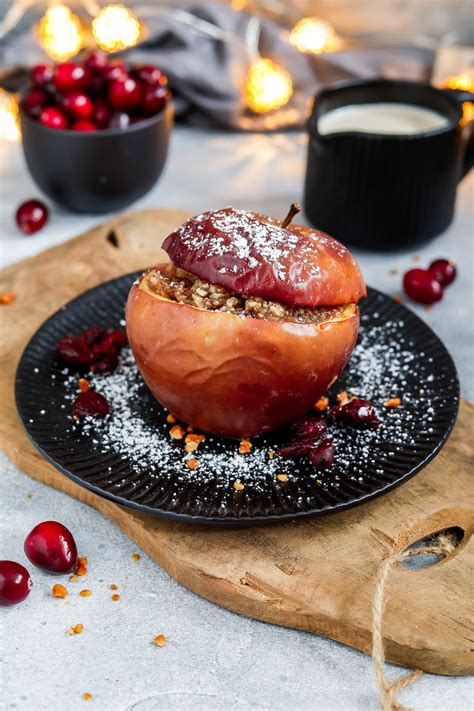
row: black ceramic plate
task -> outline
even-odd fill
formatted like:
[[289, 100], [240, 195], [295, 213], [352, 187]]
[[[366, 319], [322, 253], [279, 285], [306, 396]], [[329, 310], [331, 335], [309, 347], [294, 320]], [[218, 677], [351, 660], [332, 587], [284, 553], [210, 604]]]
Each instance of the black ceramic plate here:
[[[325, 514], [356, 505], [396, 487], [418, 472], [443, 446], [456, 419], [459, 400], [459, 385], [453, 361], [440, 340], [414, 313], [373, 288], [361, 305], [362, 316], [360, 338], [346, 371], [332, 389], [332, 397], [341, 390], [374, 401], [383, 424], [378, 430], [363, 431], [333, 426], [330, 433], [337, 450], [334, 467], [326, 472], [315, 469], [306, 459], [291, 460], [272, 454], [292, 437], [287, 429], [254, 440], [250, 454], [240, 454], [238, 441], [208, 436], [193, 455], [184, 453], [184, 443], [170, 438], [166, 411], [153, 399], [139, 376], [128, 348], [123, 354], [121, 367], [112, 375], [93, 376], [93, 387], [108, 397], [112, 413], [104, 420], [75, 423], [70, 416], [71, 400], [76, 396], [79, 373], [67, 368], [57, 358], [55, 346], [60, 337], [79, 333], [83, 328], [96, 324], [106, 327], [123, 325], [124, 305], [134, 274], [108, 282], [79, 296], [48, 319], [28, 343], [17, 370], [16, 387], [17, 408], [26, 430], [36, 447], [58, 469], [79, 484], [118, 503], [148, 513], [191, 522], [245, 525]], [[383, 406], [390, 396], [401, 396], [403, 405], [391, 410]], [[186, 462], [194, 455], [200, 466], [191, 471]], [[236, 482], [245, 486], [240, 492], [233, 487]]]

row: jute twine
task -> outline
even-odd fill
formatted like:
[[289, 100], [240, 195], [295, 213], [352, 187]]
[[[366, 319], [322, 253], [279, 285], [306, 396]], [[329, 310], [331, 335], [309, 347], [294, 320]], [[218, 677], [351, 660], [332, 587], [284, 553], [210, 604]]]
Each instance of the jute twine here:
[[409, 549], [389, 555], [382, 563], [378, 569], [375, 579], [375, 592], [373, 602], [372, 645], [372, 657], [379, 690], [382, 711], [411, 711], [397, 701], [396, 696], [401, 690], [423, 674], [422, 670], [416, 670], [391, 682], [387, 678], [384, 672], [385, 656], [383, 644], [382, 623], [386, 580], [392, 568], [407, 559], [422, 554], [433, 554], [445, 558], [456, 546], [456, 541], [454, 536], [447, 534], [439, 534], [433, 544]]

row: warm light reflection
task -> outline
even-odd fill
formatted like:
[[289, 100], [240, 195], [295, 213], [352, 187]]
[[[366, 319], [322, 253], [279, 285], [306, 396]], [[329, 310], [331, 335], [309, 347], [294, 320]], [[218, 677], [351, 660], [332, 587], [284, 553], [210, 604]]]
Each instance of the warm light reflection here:
[[461, 125], [463, 126], [471, 122], [474, 122], [474, 103], [467, 101], [462, 103], [463, 116], [460, 122]]
[[140, 37], [141, 31], [141, 26], [135, 14], [129, 9], [123, 5], [119, 4], [110, 4], [101, 9], [99, 13], [92, 23], [92, 30], [94, 38], [98, 45], [104, 50], [109, 52], [121, 50], [136, 45]]
[[474, 69], [470, 70], [467, 70], [459, 74], [446, 77], [441, 83], [442, 88], [458, 89], [458, 90], [474, 92]]
[[255, 113], [265, 113], [282, 107], [287, 104], [293, 93], [293, 86], [290, 74], [282, 67], [269, 59], [260, 58], [253, 61], [251, 65], [247, 76], [245, 88], [248, 107]]
[[289, 38], [290, 43], [296, 47], [301, 52], [318, 54], [318, 53], [335, 51], [341, 47], [341, 41], [334, 29], [328, 22], [314, 17], [310, 17], [299, 20], [291, 31]]
[[84, 36], [81, 24], [79, 19], [69, 8], [64, 5], [54, 5], [49, 8], [41, 19], [39, 27], [39, 32], [40, 44], [49, 56], [56, 61], [63, 61], [76, 55], [80, 50], [84, 41]]
[[11, 94], [0, 88], [0, 139], [13, 142], [18, 140], [20, 136], [19, 121], [19, 115], [18, 104], [15, 98]]
[[[474, 69], [470, 69], [456, 75], [450, 75], [443, 80], [440, 85], [442, 88], [446, 88], [470, 92], [474, 92]], [[474, 120], [474, 102], [468, 101], [462, 102], [463, 116], [460, 123], [464, 125]]]

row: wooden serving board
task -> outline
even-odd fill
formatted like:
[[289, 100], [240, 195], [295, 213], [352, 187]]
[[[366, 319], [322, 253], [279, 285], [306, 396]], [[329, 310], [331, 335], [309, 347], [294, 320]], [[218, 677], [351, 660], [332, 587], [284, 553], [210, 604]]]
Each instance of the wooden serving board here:
[[77, 238], [6, 269], [0, 274], [0, 292], [13, 291], [18, 296], [13, 304], [0, 307], [2, 329], [0, 361], [0, 444], [10, 459], [31, 476], [90, 505], [108, 517], [179, 582], [203, 597], [249, 617], [321, 634], [367, 652], [371, 645], [371, 607], [374, 590], [374, 573], [384, 557], [429, 534], [454, 525], [464, 530], [464, 540], [444, 562], [416, 571], [399, 567], [390, 575], [383, 633], [388, 660], [440, 674], [464, 674], [474, 671], [472, 594], [474, 551], [472, 536], [474, 527], [472, 486], [473, 440], [473, 407], [463, 401], [458, 422], [448, 443], [435, 460], [409, 482], [385, 496], [357, 508], [322, 518], [248, 529], [231, 530], [187, 525], [136, 513], [112, 503], [78, 486], [49, 465], [27, 440], [14, 405], [14, 375], [21, 352], [31, 335], [52, 312], [81, 292], [111, 278], [141, 269], [166, 257], [160, 248], [163, 238], [187, 217], [187, 213], [165, 210], [125, 214]]

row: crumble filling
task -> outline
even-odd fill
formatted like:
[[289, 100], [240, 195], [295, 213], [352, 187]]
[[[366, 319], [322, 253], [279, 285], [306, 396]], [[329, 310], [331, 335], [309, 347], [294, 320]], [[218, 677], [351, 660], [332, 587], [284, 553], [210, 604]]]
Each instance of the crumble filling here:
[[343, 320], [354, 314], [355, 310], [355, 304], [330, 307], [296, 307], [276, 301], [231, 292], [221, 286], [207, 282], [186, 271], [169, 264], [150, 271], [143, 278], [142, 285], [151, 293], [166, 299], [193, 306], [202, 310], [231, 313], [237, 315], [267, 320], [286, 321], [300, 323], [318, 323]]

